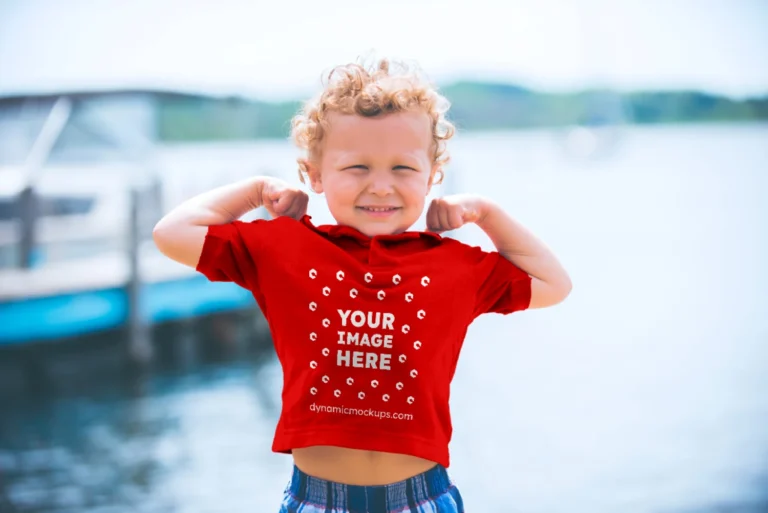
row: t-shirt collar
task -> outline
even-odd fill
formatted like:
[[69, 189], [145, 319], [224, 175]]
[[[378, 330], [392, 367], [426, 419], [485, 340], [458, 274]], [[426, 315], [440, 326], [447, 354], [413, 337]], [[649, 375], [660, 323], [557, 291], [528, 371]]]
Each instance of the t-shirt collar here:
[[360, 242], [367, 243], [374, 239], [382, 242], [411, 240], [421, 238], [426, 238], [439, 243], [443, 238], [437, 233], [428, 231], [407, 231], [396, 234], [378, 235], [371, 237], [364, 234], [355, 228], [345, 225], [323, 225], [315, 226], [311, 221], [311, 215], [304, 215], [301, 219], [301, 223], [316, 232], [331, 238], [341, 239], [342, 238], [350, 238]]

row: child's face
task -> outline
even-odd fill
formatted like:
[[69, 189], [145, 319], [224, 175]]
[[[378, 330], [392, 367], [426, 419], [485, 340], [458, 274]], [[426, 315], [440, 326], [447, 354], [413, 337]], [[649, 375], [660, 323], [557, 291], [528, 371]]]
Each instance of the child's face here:
[[328, 119], [330, 127], [321, 146], [321, 156], [317, 165], [308, 164], [309, 177], [314, 191], [325, 195], [330, 211], [337, 223], [353, 227], [369, 236], [404, 232], [416, 222], [423, 211], [426, 198], [436, 169], [431, 154], [432, 139], [430, 121], [425, 112], [413, 111], [370, 117], [332, 113]]

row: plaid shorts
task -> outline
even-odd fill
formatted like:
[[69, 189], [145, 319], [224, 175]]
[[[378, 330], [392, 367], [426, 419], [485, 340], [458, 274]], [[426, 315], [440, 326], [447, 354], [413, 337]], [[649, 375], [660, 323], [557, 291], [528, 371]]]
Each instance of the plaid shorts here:
[[280, 513], [464, 513], [463, 501], [457, 488], [442, 465], [438, 464], [425, 472], [402, 481], [390, 484], [369, 486], [342, 484], [308, 475], [294, 465], [292, 477], [285, 490]]

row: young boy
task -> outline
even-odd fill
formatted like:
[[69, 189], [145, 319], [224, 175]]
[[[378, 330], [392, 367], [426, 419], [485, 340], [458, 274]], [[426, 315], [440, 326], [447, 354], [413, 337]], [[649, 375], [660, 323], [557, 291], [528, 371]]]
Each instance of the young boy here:
[[[301, 190], [275, 178], [256, 177], [209, 191], [183, 203], [164, 217], [154, 229], [155, 242], [164, 255], [198, 270], [213, 281], [232, 281], [251, 291], [268, 321], [284, 377], [283, 407], [271, 449], [294, 456], [293, 475], [285, 491], [281, 512], [463, 511], [462, 497], [447, 473], [452, 428], [448, 404], [449, 389], [467, 327], [477, 316], [487, 312], [506, 313], [553, 305], [563, 301], [572, 289], [569, 276], [546, 246], [489, 199], [472, 195], [457, 195], [434, 200], [427, 209], [427, 232], [407, 231], [422, 214], [430, 187], [441, 180], [448, 160], [445, 144], [455, 130], [445, 116], [449, 103], [419, 74], [383, 60], [371, 69], [355, 64], [335, 68], [323, 90], [292, 120], [293, 138], [306, 153], [299, 161], [300, 180], [324, 196], [337, 225], [314, 226], [306, 212], [309, 197]], [[492, 239], [497, 251], [487, 252], [437, 234], [474, 222]], [[242, 222], [240, 216], [263, 205], [274, 219]]]

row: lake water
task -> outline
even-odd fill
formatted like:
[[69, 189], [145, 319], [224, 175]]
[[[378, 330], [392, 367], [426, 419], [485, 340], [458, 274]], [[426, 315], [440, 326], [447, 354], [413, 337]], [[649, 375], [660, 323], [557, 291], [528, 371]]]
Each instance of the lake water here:
[[[462, 491], [468, 511], [491, 513], [571, 513], [768, 512], [768, 135], [768, 125], [633, 128], [625, 132], [614, 152], [592, 161], [564, 153], [560, 138], [546, 131], [463, 135], [452, 144], [451, 180], [435, 193], [466, 191], [491, 196], [546, 243], [570, 272], [575, 289], [565, 302], [553, 308], [479, 318], [470, 328], [452, 387], [453, 436], [451, 475]], [[0, 511], [101, 512], [276, 512], [292, 465], [290, 457], [269, 452], [280, 405], [281, 370], [274, 357], [208, 365], [189, 372], [157, 373], [130, 385], [98, 386], [76, 394], [56, 394], [0, 405]], [[209, 180], [263, 171], [292, 174], [294, 150], [282, 142], [166, 148], [161, 157], [182, 196]], [[492, 247], [477, 227], [465, 227], [453, 234], [468, 243]], [[310, 212], [318, 223], [330, 220], [320, 197], [313, 197]]]

